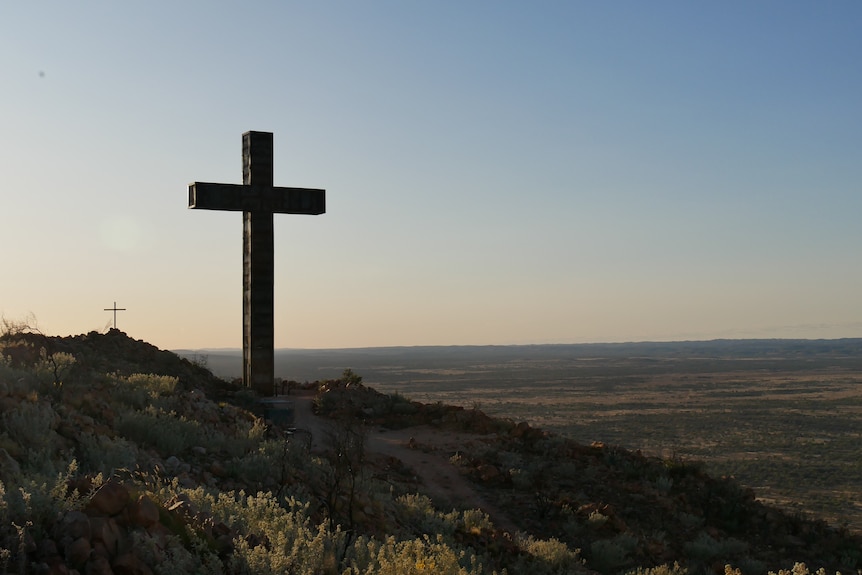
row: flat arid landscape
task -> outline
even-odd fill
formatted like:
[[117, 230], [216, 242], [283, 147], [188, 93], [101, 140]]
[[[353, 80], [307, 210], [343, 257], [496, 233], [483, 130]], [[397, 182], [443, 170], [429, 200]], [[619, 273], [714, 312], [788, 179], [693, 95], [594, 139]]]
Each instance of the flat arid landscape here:
[[[668, 458], [703, 461], [710, 475], [730, 475], [754, 490], [759, 500], [855, 530], [862, 530], [862, 441], [862, 339], [832, 340], [724, 340], [698, 342], [571, 345], [383, 348], [344, 350], [280, 350], [276, 356], [276, 374], [301, 382], [335, 377], [348, 367], [361, 375], [367, 384], [384, 393], [396, 393], [421, 402], [477, 407], [488, 414], [555, 431], [586, 444], [601, 442]], [[239, 355], [225, 352], [182, 352], [202, 360], [216, 373], [227, 377], [239, 371]]]

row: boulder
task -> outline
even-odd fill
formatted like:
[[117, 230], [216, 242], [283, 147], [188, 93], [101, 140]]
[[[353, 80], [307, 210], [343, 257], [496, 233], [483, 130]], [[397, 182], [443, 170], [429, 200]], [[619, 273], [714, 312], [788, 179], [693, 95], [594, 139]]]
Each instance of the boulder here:
[[1, 480], [7, 483], [13, 482], [14, 479], [20, 476], [21, 472], [19, 463], [5, 450], [7, 449], [0, 448], [0, 480]]
[[159, 522], [159, 510], [158, 505], [145, 495], [141, 495], [138, 499], [129, 506], [129, 520], [133, 526], [147, 528]]
[[111, 479], [100, 486], [93, 495], [86, 509], [92, 512], [96, 515], [113, 516], [122, 512], [130, 500], [130, 495], [126, 487], [122, 485], [118, 480]]
[[494, 466], [489, 464], [481, 464], [476, 468], [480, 479], [483, 482], [489, 482], [494, 481], [500, 478], [501, 474], [499, 470]]
[[133, 553], [125, 553], [116, 559], [112, 565], [113, 571], [116, 575], [153, 575], [153, 572], [148, 565], [141, 560], [138, 556]]
[[84, 513], [73, 509], [65, 514], [57, 527], [58, 531], [57, 534], [60, 538], [69, 537], [72, 539], [84, 538], [89, 539], [91, 536], [91, 531], [90, 518]]
[[85, 573], [85, 575], [114, 575], [114, 573], [107, 558], [96, 556], [87, 562]]
[[91, 551], [91, 547], [89, 539], [85, 537], [79, 537], [67, 545], [64, 551], [66, 562], [74, 567], [79, 567], [84, 565], [90, 557]]
[[101, 517], [96, 517], [91, 519], [92, 531], [92, 538], [93, 542], [100, 542], [108, 552], [109, 557], [115, 557], [119, 552], [120, 543], [124, 536], [124, 532], [113, 518]]

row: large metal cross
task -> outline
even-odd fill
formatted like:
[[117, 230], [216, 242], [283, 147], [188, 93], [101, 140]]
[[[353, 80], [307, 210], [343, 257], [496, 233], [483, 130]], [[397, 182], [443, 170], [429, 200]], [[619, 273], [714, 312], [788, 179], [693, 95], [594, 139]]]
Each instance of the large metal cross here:
[[196, 182], [189, 186], [189, 208], [236, 211], [243, 211], [243, 383], [266, 397], [274, 394], [274, 272], [273, 213], [318, 215], [325, 212], [325, 189], [273, 187], [273, 133], [249, 131], [243, 134], [243, 185]]

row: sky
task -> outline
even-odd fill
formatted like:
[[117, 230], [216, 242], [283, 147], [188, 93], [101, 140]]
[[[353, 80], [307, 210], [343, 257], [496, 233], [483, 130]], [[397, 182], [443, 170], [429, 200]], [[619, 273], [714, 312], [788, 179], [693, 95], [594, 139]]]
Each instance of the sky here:
[[326, 189], [326, 215], [275, 215], [275, 345], [298, 348], [699, 340], [721, 338], [862, 338], [862, 67], [862, 4], [856, 0], [674, 1], [312, 1], [54, 2], [0, 2], [0, 312], [5, 320], [34, 322], [45, 334], [68, 335], [109, 329], [116, 301], [118, 329], [165, 349], [242, 347], [242, 221], [239, 213], [187, 209], [189, 182], [242, 183], [241, 137], [248, 130], [274, 132], [275, 185]]

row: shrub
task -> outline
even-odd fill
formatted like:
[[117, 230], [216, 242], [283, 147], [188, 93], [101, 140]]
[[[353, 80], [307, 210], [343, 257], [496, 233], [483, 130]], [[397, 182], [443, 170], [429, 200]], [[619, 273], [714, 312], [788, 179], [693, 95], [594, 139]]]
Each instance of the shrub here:
[[77, 472], [77, 463], [73, 459], [63, 472], [50, 476], [32, 474], [25, 478], [17, 485], [6, 485], [0, 481], [0, 549], [6, 549], [7, 560], [21, 557], [22, 551], [18, 544], [24, 541], [20, 539], [29, 533], [42, 538], [48, 533], [58, 515], [70, 510], [82, 508], [87, 498], [76, 491], [72, 492], [67, 491], [68, 482]]
[[436, 533], [451, 536], [456, 530], [457, 526], [458, 512], [442, 513], [435, 509], [430, 498], [421, 494], [406, 494], [396, 498], [394, 516], [397, 523], [402, 526], [411, 534]]
[[34, 367], [34, 372], [40, 383], [40, 391], [60, 392], [62, 388], [64, 380], [71, 370], [75, 363], [75, 358], [70, 354], [64, 352], [48, 353], [44, 347], [40, 351], [40, 358]]
[[294, 464], [301, 464], [301, 458], [297, 457], [298, 445], [284, 440], [267, 440], [260, 443], [256, 449], [233, 459], [227, 465], [228, 472], [232, 477], [241, 478], [250, 484], [273, 485], [286, 482], [288, 476], [296, 472], [297, 468]]
[[536, 539], [530, 536], [519, 535], [515, 540], [521, 550], [528, 554], [530, 562], [520, 562], [513, 566], [513, 572], [528, 572], [534, 575], [543, 574], [557, 574], [562, 575], [582, 570], [584, 561], [579, 554], [581, 550], [572, 550], [566, 544], [555, 539], [544, 540]]
[[489, 531], [495, 529], [488, 515], [480, 509], [469, 509], [463, 511], [462, 515], [463, 527], [465, 531], [475, 533], [480, 533], [483, 531]]
[[665, 475], [661, 475], [654, 480], [654, 485], [656, 489], [662, 493], [669, 493], [673, 486], [674, 480], [670, 477]]
[[595, 540], [591, 545], [591, 553], [590, 566], [602, 572], [608, 572], [616, 570], [624, 566], [629, 560], [629, 555], [634, 549], [637, 543], [637, 539], [625, 533], [623, 533], [611, 539]]
[[101, 472], [106, 475], [110, 475], [118, 469], [133, 469], [137, 459], [138, 450], [136, 445], [121, 437], [108, 437], [104, 435], [82, 434], [80, 440], [81, 462], [85, 470]]
[[587, 521], [588, 525], [594, 528], [600, 528], [608, 521], [608, 517], [597, 510], [593, 510], [589, 515]]
[[510, 468], [508, 473], [514, 488], [523, 491], [530, 491], [534, 486], [534, 478], [532, 474], [521, 468]]
[[200, 423], [188, 420], [171, 412], [165, 412], [151, 406], [142, 411], [129, 412], [121, 416], [117, 428], [122, 435], [137, 443], [142, 443], [153, 447], [164, 455], [177, 455], [196, 445], [201, 445], [203, 436]]
[[245, 538], [236, 538], [235, 549], [228, 568], [231, 573], [276, 574], [291, 573], [306, 575], [322, 573], [334, 573], [340, 557], [344, 555], [344, 533], [339, 530], [332, 532], [326, 530], [323, 524], [317, 527], [312, 526], [308, 514], [309, 504], [291, 497], [279, 499], [269, 493], [259, 493], [253, 496], [241, 492], [211, 493], [201, 488], [184, 491], [192, 503], [201, 510], [211, 514], [219, 520], [246, 534], [254, 534], [256, 538], [267, 543], [253, 546]]
[[744, 552], [747, 548], [747, 544], [741, 541], [731, 538], [719, 541], [715, 539], [705, 532], [701, 532], [695, 540], [685, 544], [684, 548], [686, 555], [694, 559], [706, 561], [719, 558], [724, 558]]
[[57, 413], [49, 403], [36, 400], [24, 400], [13, 408], [4, 412], [0, 418], [0, 434], [8, 439], [8, 446], [19, 463], [23, 463], [21, 471], [39, 473], [54, 473], [56, 469], [53, 459], [60, 444], [60, 439], [55, 430], [59, 421]]
[[189, 541], [189, 548], [184, 547], [181, 537], [172, 535], [161, 541], [153, 537], [145, 531], [140, 530], [132, 532], [132, 543], [136, 551], [147, 565], [152, 566], [156, 575], [183, 575], [191, 573], [206, 575], [222, 575], [224, 571], [222, 563], [217, 555], [212, 552], [201, 538], [190, 528], [184, 535]]
[[397, 541], [391, 537], [382, 542], [374, 539], [359, 538], [353, 547], [349, 573], [384, 575], [422, 575], [426, 574], [455, 575], [479, 575], [485, 571], [477, 556], [463, 550], [457, 551], [445, 543], [441, 535], [437, 535], [434, 540], [427, 534], [420, 538], [403, 541]]
[[679, 563], [674, 563], [672, 566], [667, 564], [650, 568], [639, 567], [633, 570], [628, 571], [625, 575], [687, 575], [688, 571], [687, 569], [679, 565]]
[[174, 393], [179, 380], [175, 377], [146, 374], [133, 374], [127, 377], [120, 377], [113, 380], [112, 396], [114, 400], [135, 410], [142, 410], [151, 405], [155, 405], [164, 410], [169, 411], [177, 405]]

